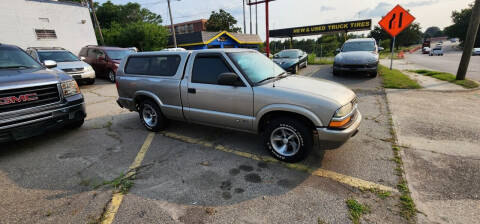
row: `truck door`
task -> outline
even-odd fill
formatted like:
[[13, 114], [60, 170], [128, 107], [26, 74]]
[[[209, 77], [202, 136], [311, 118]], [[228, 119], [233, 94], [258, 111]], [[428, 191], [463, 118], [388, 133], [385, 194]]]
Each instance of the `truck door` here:
[[192, 122], [244, 130], [251, 130], [253, 123], [253, 91], [249, 84], [243, 80], [239, 80], [239, 84], [234, 86], [226, 85], [219, 85], [216, 80], [220, 74], [227, 72], [232, 72], [237, 74], [242, 79], [241, 74], [236, 73], [229, 62], [221, 53], [198, 53], [194, 58], [186, 74], [187, 86], [186, 96], [187, 102], [184, 108], [185, 117]]

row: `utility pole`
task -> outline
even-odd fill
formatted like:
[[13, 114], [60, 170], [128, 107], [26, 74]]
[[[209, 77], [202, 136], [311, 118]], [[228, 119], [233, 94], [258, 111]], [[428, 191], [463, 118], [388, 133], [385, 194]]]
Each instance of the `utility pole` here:
[[243, 29], [245, 35], [246, 33], [246, 25], [245, 10], [245, 0], [243, 0], [242, 7], [243, 5], [243, 19], [244, 31]]
[[172, 13], [171, 11], [170, 0], [167, 0], [168, 4], [169, 13], [171, 22], [171, 29], [173, 40], [174, 48], [177, 48], [177, 44], [176, 39], [175, 29], [173, 21]]
[[474, 6], [473, 6], [466, 37], [464, 44], [464, 48], [463, 52], [457, 73], [456, 78], [458, 80], [464, 80], [466, 76], [467, 71], [475, 41], [478, 32], [480, 21], [480, 0], [475, 0]]
[[275, 0], [256, 0], [255, 2], [249, 1], [248, 5], [255, 5], [265, 3], [265, 7], [266, 25], [266, 53], [268, 57], [270, 55], [270, 51], [269, 32], [269, 2], [273, 1]]
[[255, 14], [256, 24], [255, 22], [256, 26], [256, 35], [258, 35], [258, 18], [257, 3], [255, 6]]
[[[250, 21], [250, 34], [254, 33], [252, 31], [252, 16], [251, 5], [249, 5], [249, 9]], [[250, 2], [250, 0], [249, 0], [249, 4]]]
[[96, 14], [94, 7], [93, 0], [89, 0], [90, 6], [90, 10], [91, 8], [92, 12], [96, 26], [97, 27], [100, 38], [101, 45], [105, 45], [104, 40], [100, 25], [99, 24]]

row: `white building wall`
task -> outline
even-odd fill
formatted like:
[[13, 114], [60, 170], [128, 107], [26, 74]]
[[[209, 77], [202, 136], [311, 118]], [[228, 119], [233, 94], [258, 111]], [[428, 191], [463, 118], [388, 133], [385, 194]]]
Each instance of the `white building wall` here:
[[[59, 2], [48, 0], [0, 0], [0, 43], [16, 45], [24, 49], [28, 47], [62, 47], [78, 55], [81, 48], [87, 45], [97, 45], [97, 42], [90, 15], [88, 8], [80, 5]], [[48, 29], [55, 30], [58, 39], [38, 40], [34, 29]], [[48, 22], [43, 19], [40, 18], [47, 18]]]

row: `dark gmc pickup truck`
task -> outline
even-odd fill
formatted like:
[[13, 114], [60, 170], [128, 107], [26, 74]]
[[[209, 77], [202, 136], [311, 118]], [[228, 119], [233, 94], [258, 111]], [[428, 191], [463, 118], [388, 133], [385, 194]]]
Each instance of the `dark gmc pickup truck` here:
[[55, 61], [45, 61], [43, 66], [18, 47], [10, 45], [0, 44], [0, 143], [9, 141], [22, 139], [43, 133], [51, 129], [65, 126], [74, 128], [82, 126], [86, 116], [84, 100], [76, 82], [68, 75], [49, 69], [57, 66]]

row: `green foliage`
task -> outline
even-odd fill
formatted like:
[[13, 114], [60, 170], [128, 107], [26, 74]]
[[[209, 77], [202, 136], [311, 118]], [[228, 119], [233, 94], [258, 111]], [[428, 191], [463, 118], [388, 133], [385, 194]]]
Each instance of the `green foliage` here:
[[167, 40], [168, 32], [165, 27], [150, 23], [142, 22], [136, 22], [130, 23], [124, 25], [116, 23], [112, 24], [111, 28], [103, 30], [105, 42], [109, 45], [113, 45], [121, 47], [137, 47], [141, 51], [151, 51], [160, 50], [166, 47], [168, 39]]
[[444, 36], [444, 32], [438, 27], [434, 26], [427, 28], [424, 34], [424, 37], [428, 38], [431, 37], [440, 37]]
[[206, 27], [207, 31], [217, 32], [218, 31], [240, 32], [241, 32], [241, 28], [235, 27], [236, 23], [237, 25], [237, 20], [229, 13], [222, 9], [220, 9], [219, 12], [212, 11], [212, 12], [206, 24]]
[[[458, 37], [462, 45], [466, 38], [466, 36], [470, 19], [472, 14], [473, 4], [471, 4], [469, 8], [463, 9], [459, 11], [453, 11], [451, 17], [454, 24], [445, 28], [444, 30], [445, 34], [451, 38], [455, 38]], [[475, 46], [478, 47], [480, 46], [480, 28], [479, 30], [476, 39]]]
[[[397, 50], [403, 47], [411, 45], [421, 43], [423, 35], [421, 31], [421, 28], [419, 23], [414, 22], [407, 28], [400, 33], [396, 38], [395, 45]], [[375, 26], [373, 30], [370, 32], [369, 36], [375, 39], [380, 42], [380, 46], [391, 49], [392, 42], [393, 38], [379, 26]], [[388, 45], [382, 42], [389, 40]]]
[[142, 22], [154, 24], [161, 25], [162, 21], [162, 17], [154, 13], [147, 9], [141, 7], [141, 5], [137, 3], [132, 3], [130, 2], [124, 5], [114, 5], [111, 1], [107, 1], [101, 5], [95, 2], [95, 8], [97, 17], [101, 28], [110, 28], [114, 23], [122, 25], [126, 25], [132, 23]]
[[379, 65], [379, 72], [380, 74], [383, 78], [383, 83], [385, 88], [402, 89], [418, 89], [422, 87], [415, 81], [409, 78], [409, 77], [398, 70], [395, 69], [391, 70], [385, 66]]
[[[161, 16], [154, 13], [145, 8], [141, 8], [140, 4], [130, 2], [124, 5], [115, 5], [110, 0], [102, 4], [95, 3], [96, 13], [106, 45], [122, 47], [136, 47], [141, 51], [147, 51], [160, 50], [166, 47], [169, 34], [165, 27], [161, 25], [162, 21]], [[97, 32], [97, 39], [100, 39]]]
[[350, 214], [350, 218], [354, 224], [358, 224], [360, 223], [360, 219], [363, 214], [366, 214], [370, 212], [370, 208], [366, 205], [364, 205], [358, 202], [357, 200], [353, 199], [348, 199], [346, 202], [347, 206], [349, 209]]
[[445, 81], [460, 85], [466, 88], [475, 88], [479, 87], [479, 84], [471, 80], [465, 79], [467, 80], [456, 80], [456, 76], [452, 74], [444, 72], [425, 70], [421, 69], [423, 70], [414, 70], [413, 72], [424, 75], [433, 77], [434, 78]]
[[316, 57], [316, 54], [314, 53], [312, 53], [308, 55], [308, 64], [314, 65], [318, 65], [333, 64], [333, 59], [331, 58], [322, 58]]
[[110, 181], [104, 181], [104, 182], [100, 184], [95, 186], [94, 188], [96, 188], [107, 185], [113, 187], [116, 191], [121, 193], [123, 194], [127, 194], [131, 187], [133, 187], [134, 184], [132, 180], [133, 177], [131, 176], [126, 176], [125, 174], [121, 173], [119, 176], [114, 179]]

